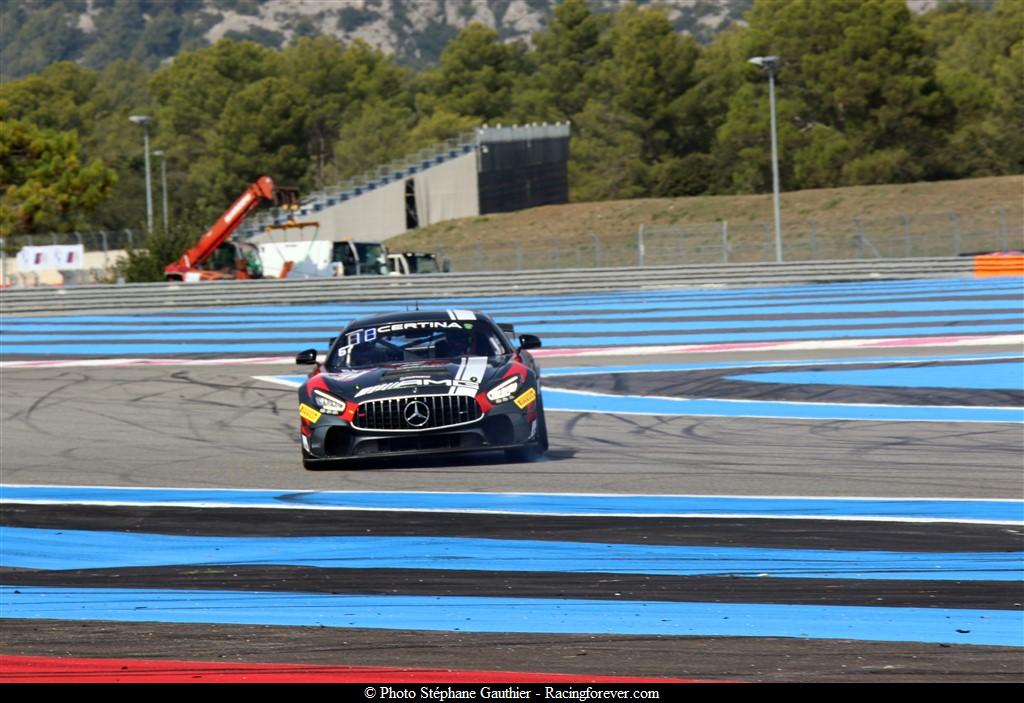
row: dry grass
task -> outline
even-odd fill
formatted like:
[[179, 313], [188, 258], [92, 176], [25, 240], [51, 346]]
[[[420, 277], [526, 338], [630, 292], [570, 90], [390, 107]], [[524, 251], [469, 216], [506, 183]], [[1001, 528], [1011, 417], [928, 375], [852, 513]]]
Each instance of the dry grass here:
[[[595, 234], [606, 245], [625, 244], [635, 239], [639, 225], [674, 225], [728, 221], [730, 226], [772, 221], [772, 195], [712, 196], [665, 199], [644, 199], [546, 206], [512, 213], [490, 215], [445, 222], [390, 239], [387, 244], [393, 249], [442, 250], [450, 252], [518, 240], [524, 249], [546, 247], [554, 238], [564, 245], [587, 244]], [[908, 215], [918, 217], [927, 215], [946, 216], [953, 211], [966, 218], [994, 218], [997, 209], [1006, 209], [1011, 243], [1018, 247], [1024, 235], [1024, 175], [969, 180], [808, 190], [780, 194], [784, 229], [805, 231], [813, 220], [820, 237], [847, 236], [854, 218], [871, 221]]]

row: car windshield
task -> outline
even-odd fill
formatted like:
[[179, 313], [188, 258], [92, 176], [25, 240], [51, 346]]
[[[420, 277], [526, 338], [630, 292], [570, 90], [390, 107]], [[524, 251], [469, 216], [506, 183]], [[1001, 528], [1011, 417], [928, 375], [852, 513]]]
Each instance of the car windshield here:
[[495, 357], [510, 353], [511, 349], [500, 332], [479, 321], [471, 322], [434, 321], [399, 322], [350, 330], [332, 351], [327, 363], [328, 369], [373, 367], [384, 364], [455, 358], [469, 356]]

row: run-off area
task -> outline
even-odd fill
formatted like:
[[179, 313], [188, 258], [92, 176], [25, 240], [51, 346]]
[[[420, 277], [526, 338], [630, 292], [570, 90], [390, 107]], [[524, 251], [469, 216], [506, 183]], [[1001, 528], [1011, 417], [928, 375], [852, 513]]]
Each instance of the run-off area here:
[[[544, 358], [544, 394], [553, 447], [543, 462], [519, 463], [488, 455], [356, 465], [308, 474], [299, 465], [294, 365], [216, 365], [107, 368], [3, 369], [3, 605], [6, 651], [23, 654], [261, 661], [767, 680], [1021, 680], [1024, 676], [1021, 605], [1024, 518], [1020, 490], [1022, 380], [1021, 351], [1007, 344], [984, 347], [804, 351]], [[689, 343], [709, 325], [697, 319], [697, 331], [668, 320], [646, 325], [631, 343]], [[993, 331], [950, 323], [919, 301], [930, 320], [898, 334], [1009, 334], [1015, 321]], [[615, 344], [614, 328], [591, 329], [554, 320], [568, 344]], [[279, 351], [296, 351], [305, 338], [291, 332]], [[309, 336], [321, 342], [330, 335], [317, 319]], [[772, 339], [802, 339], [804, 331], [771, 332]], [[1019, 301], [1006, 299], [1007, 315], [1019, 317]]]

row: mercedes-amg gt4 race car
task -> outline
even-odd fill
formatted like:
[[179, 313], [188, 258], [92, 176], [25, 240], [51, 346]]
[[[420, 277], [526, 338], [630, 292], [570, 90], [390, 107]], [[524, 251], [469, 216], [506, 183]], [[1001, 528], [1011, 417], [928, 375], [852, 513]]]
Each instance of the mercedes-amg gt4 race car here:
[[468, 310], [394, 312], [367, 317], [350, 323], [332, 343], [323, 364], [318, 363], [316, 349], [299, 352], [295, 363], [315, 366], [298, 392], [303, 465], [308, 469], [321, 468], [339, 460], [415, 454], [502, 450], [514, 461], [539, 458], [548, 447], [538, 367], [528, 350], [542, 346], [536, 335], [521, 334], [515, 344], [511, 326], [495, 324], [488, 316]]

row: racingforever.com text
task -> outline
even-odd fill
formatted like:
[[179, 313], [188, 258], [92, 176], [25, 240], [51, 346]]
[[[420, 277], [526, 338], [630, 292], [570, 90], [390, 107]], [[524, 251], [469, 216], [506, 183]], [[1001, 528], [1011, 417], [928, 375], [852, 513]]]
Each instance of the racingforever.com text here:
[[556, 686], [503, 686], [423, 686], [419, 687], [367, 686], [364, 690], [365, 699], [396, 700], [427, 700], [440, 702], [454, 700], [513, 700], [544, 699], [584, 701], [593, 700], [656, 700], [660, 698], [660, 691], [654, 688], [601, 688], [560, 685]]

